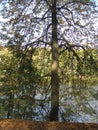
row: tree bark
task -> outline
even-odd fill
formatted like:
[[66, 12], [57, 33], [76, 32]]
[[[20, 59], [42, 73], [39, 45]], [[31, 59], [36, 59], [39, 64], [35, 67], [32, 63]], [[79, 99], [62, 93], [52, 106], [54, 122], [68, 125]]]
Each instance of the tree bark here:
[[58, 47], [57, 32], [57, 11], [56, 6], [57, 0], [52, 0], [52, 6], [51, 10], [52, 14], [52, 41], [51, 45], [52, 55], [52, 65], [51, 80], [51, 92], [52, 90], [51, 95], [51, 108], [50, 117], [50, 121], [58, 121], [58, 117], [59, 105], [59, 83], [58, 68], [58, 57], [59, 59], [58, 51]]

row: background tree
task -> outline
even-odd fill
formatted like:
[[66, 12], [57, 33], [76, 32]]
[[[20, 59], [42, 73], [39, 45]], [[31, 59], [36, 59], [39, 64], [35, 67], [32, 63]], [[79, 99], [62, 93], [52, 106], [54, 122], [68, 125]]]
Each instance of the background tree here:
[[[1, 46], [0, 55], [1, 62], [0, 67], [0, 77], [1, 75], [0, 82], [0, 109], [1, 113], [0, 117], [4, 118], [14, 118], [40, 120], [45, 120], [49, 118], [48, 115], [49, 115], [50, 107], [50, 96], [51, 90], [49, 86], [48, 86], [50, 82], [51, 57], [51, 53], [49, 48], [48, 47], [46, 51], [44, 48], [37, 48], [32, 56], [33, 69], [32, 73], [28, 71], [29, 69], [28, 65], [29, 61], [29, 53], [30, 52], [26, 53], [22, 51], [20, 55], [20, 53], [16, 53], [16, 49], [13, 50], [12, 47], [6, 48]], [[96, 75], [97, 73], [96, 68], [93, 69], [93, 66], [90, 66], [91, 71], [93, 75], [93, 78], [90, 72], [88, 75], [87, 64], [89, 64], [89, 61], [83, 64], [81, 67], [81, 73], [77, 71], [79, 69], [77, 65], [78, 62], [74, 56], [73, 60], [73, 53], [68, 51], [65, 51], [60, 57], [60, 67], [59, 72], [60, 78], [59, 80], [61, 85], [60, 86], [60, 94], [59, 98], [60, 104], [59, 109], [60, 115], [60, 119], [64, 121], [77, 121], [82, 119], [83, 121], [87, 121], [87, 118], [83, 118], [83, 116], [89, 115], [96, 118], [97, 117], [96, 108], [94, 111], [95, 106], [93, 109], [89, 102], [92, 102], [97, 99], [97, 95], [96, 91], [92, 85], [96, 85], [97, 83]], [[78, 50], [78, 55], [82, 57], [84, 56], [83, 52], [82, 50]], [[93, 52], [92, 55], [94, 55], [94, 61], [97, 57], [97, 53]], [[21, 55], [25, 54], [24, 60], [21, 61]], [[33, 68], [37, 67], [37, 71]], [[82, 71], [82, 67], [83, 65], [83, 73]], [[29, 47], [29, 51], [31, 50]], [[31, 79], [30, 77], [32, 77], [32, 81]], [[74, 60], [74, 64], [73, 63]]]
[[[0, 94], [1, 106], [3, 106], [3, 108], [1, 107], [0, 109], [4, 111], [5, 111], [4, 117], [11, 118], [32, 119], [34, 114], [35, 114], [33, 106], [35, 104], [36, 86], [40, 78], [39, 77], [38, 71], [33, 67], [32, 53], [33, 53], [32, 48], [28, 48], [28, 50], [29, 51], [25, 52], [22, 50], [20, 48], [18, 52], [17, 52], [14, 45], [10, 46], [10, 43], [9, 46], [5, 47], [2, 47], [1, 51], [0, 49], [0, 55], [1, 63], [0, 68], [2, 73], [1, 74], [0, 82], [1, 84], [0, 89], [1, 93]], [[24, 60], [22, 60], [22, 57], [24, 57]]]

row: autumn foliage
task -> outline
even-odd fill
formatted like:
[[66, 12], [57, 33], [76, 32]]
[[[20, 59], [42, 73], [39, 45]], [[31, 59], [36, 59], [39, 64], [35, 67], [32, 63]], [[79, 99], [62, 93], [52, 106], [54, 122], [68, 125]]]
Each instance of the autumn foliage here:
[[60, 122], [48, 122], [42, 121], [44, 122], [38, 121], [30, 121], [18, 120], [12, 119], [14, 120], [8, 119], [3, 119], [5, 120], [0, 120], [0, 130], [98, 130], [98, 124], [92, 123], [76, 123]]

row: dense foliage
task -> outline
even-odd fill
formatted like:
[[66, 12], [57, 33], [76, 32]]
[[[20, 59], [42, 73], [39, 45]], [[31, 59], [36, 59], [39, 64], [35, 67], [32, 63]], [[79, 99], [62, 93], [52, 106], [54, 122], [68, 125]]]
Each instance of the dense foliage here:
[[[1, 110], [0, 118], [18, 118], [23, 119], [48, 120], [49, 116], [50, 108], [50, 94], [51, 90], [50, 85], [50, 79], [51, 75], [50, 71], [52, 62], [50, 48], [45, 49], [43, 48], [38, 48], [35, 50], [32, 48], [28, 48], [28, 49], [25, 53], [23, 50], [16, 52], [16, 50], [11, 47], [2, 47], [1, 45], [0, 50], [0, 58], [1, 62], [0, 67], [0, 112]], [[59, 105], [60, 118], [61, 120], [72, 121], [76, 121], [80, 119], [81, 117], [81, 113], [84, 113], [84, 115], [89, 114], [95, 117], [97, 117], [96, 110], [90, 105], [90, 101], [97, 99], [95, 98], [96, 94], [94, 90], [94, 85], [98, 84], [98, 80], [97, 78], [98, 74], [97, 70], [98, 70], [97, 66], [98, 66], [97, 50], [93, 49], [90, 49], [92, 55], [92, 59], [89, 53], [85, 55], [83, 50], [77, 50], [78, 52], [79, 57], [81, 57], [79, 62], [74, 56], [73, 58], [73, 53], [66, 51], [61, 55], [59, 60], [60, 62], [59, 70], [60, 82], [60, 107]], [[84, 63], [84, 58], [88, 59], [87, 60], [86, 59]]]

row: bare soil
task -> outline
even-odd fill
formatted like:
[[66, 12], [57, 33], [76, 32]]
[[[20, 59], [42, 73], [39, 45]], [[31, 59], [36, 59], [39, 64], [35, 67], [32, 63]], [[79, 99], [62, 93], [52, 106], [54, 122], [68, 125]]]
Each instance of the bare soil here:
[[4, 120], [0, 120], [0, 130], [98, 130], [98, 124], [94, 123], [76, 123], [60, 122], [48, 122], [42, 121], [44, 122], [38, 121], [28, 121], [24, 120], [8, 119], [2, 119]]

